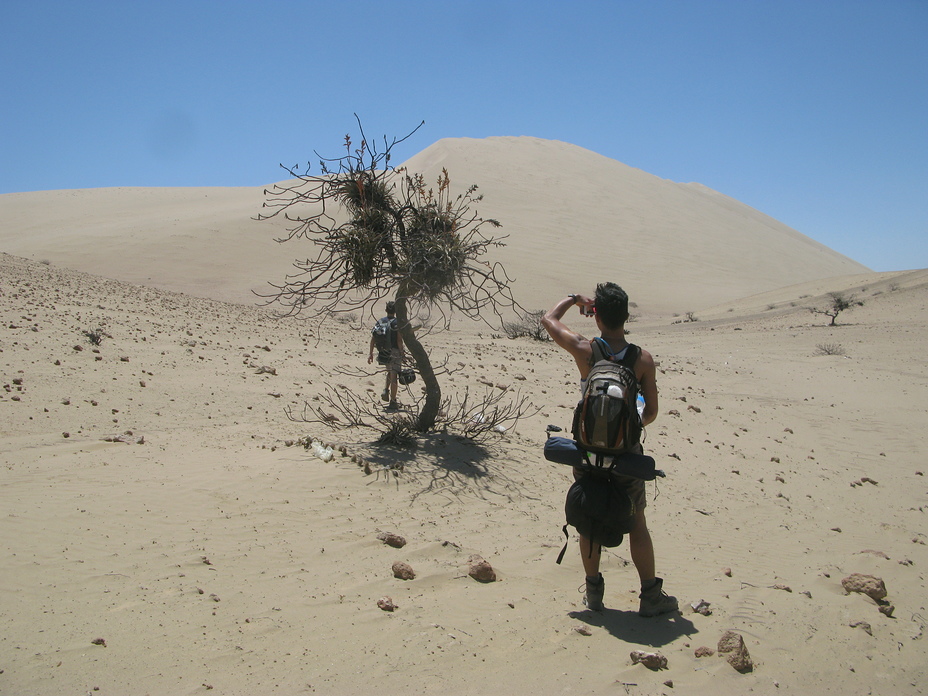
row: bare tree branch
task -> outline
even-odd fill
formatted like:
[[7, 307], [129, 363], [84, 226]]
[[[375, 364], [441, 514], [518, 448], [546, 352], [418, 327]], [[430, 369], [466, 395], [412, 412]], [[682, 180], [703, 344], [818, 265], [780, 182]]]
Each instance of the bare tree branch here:
[[433, 428], [441, 402], [441, 391], [427, 352], [421, 345], [419, 327], [413, 326], [412, 314], [437, 312], [442, 328], [448, 328], [455, 313], [491, 326], [502, 323], [503, 310], [521, 310], [510, 289], [513, 280], [499, 263], [484, 260], [492, 249], [503, 246], [503, 238], [485, 231], [501, 227], [499, 221], [482, 218], [472, 207], [483, 199], [474, 184], [456, 196], [452, 191], [450, 174], [444, 168], [433, 186], [421, 174], [390, 166], [392, 148], [412, 136], [423, 124], [402, 138], [384, 139], [382, 148], [369, 141], [356, 114], [360, 143], [355, 147], [349, 134], [344, 139], [345, 154], [335, 158], [320, 158], [318, 175], [310, 173], [310, 168], [284, 167], [291, 179], [265, 189], [264, 211], [257, 220], [283, 219], [287, 230], [277, 241], [310, 240], [314, 255], [293, 262], [294, 272], [259, 295], [267, 305], [277, 306], [279, 316], [293, 316], [306, 312], [321, 317], [360, 309], [366, 312], [385, 298], [395, 299], [399, 331], [425, 383], [426, 397], [417, 424], [422, 431]]

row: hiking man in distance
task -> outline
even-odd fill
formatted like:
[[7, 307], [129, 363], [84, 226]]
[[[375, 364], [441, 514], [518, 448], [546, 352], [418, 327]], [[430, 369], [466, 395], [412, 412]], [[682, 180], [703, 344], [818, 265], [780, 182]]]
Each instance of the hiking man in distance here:
[[[582, 315], [593, 315], [602, 338], [609, 345], [616, 359], [621, 359], [629, 345], [625, 336], [625, 324], [628, 319], [628, 295], [615, 283], [602, 283], [597, 286], [594, 298], [581, 295], [571, 295], [559, 302], [543, 316], [540, 322], [557, 345], [566, 350], [575, 360], [581, 377], [581, 391], [594, 362], [593, 341], [569, 329], [561, 320], [571, 307], [579, 306]], [[654, 616], [678, 610], [677, 600], [662, 591], [662, 579], [657, 577], [653, 544], [647, 526], [645, 514], [646, 498], [644, 480], [614, 474], [634, 501], [636, 510], [635, 529], [628, 534], [630, 552], [641, 582], [639, 614], [643, 616]], [[600, 571], [601, 547], [580, 534], [580, 550], [586, 578], [586, 591], [585, 602], [589, 609], [599, 611], [603, 609], [604, 581]], [[633, 368], [645, 403], [641, 425], [649, 425], [658, 415], [658, 395], [654, 360], [650, 353], [642, 349]], [[582, 471], [574, 469], [575, 478], [581, 476]]]
[[370, 365], [374, 360], [374, 349], [378, 351], [377, 362], [386, 367], [386, 374], [385, 387], [381, 394], [381, 400], [389, 402], [387, 409], [394, 410], [399, 408], [397, 403], [398, 377], [402, 368], [405, 352], [402, 336], [398, 330], [394, 302], [389, 300], [386, 304], [387, 316], [380, 319], [372, 328], [368, 361]]

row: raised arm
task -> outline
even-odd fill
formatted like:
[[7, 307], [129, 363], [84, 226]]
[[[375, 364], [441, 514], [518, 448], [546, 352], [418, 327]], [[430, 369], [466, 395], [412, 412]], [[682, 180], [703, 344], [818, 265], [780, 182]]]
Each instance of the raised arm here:
[[589, 307], [593, 305], [593, 299], [580, 295], [566, 297], [545, 313], [541, 320], [541, 324], [556, 343], [570, 353], [575, 359], [581, 372], [581, 376], [585, 376], [589, 369], [589, 362], [592, 352], [589, 341], [579, 334], [571, 330], [562, 322], [562, 318], [571, 307], [578, 305]]

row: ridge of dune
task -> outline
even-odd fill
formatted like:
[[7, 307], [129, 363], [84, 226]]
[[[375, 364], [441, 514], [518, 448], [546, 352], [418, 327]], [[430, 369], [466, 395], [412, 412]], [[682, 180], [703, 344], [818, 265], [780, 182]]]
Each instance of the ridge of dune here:
[[459, 187], [477, 183], [485, 196], [480, 213], [501, 220], [508, 245], [499, 255], [518, 278], [531, 277], [533, 284], [527, 296], [544, 298], [543, 305], [557, 297], [566, 278], [614, 279], [651, 310], [681, 312], [804, 281], [869, 271], [865, 266], [838, 253], [753, 208], [702, 185], [675, 183], [569, 143], [526, 137], [503, 137], [480, 139], [457, 138], [440, 140], [405, 162], [409, 168], [434, 179], [445, 166]]
[[[621, 283], [646, 313], [679, 313], [810, 280], [865, 272], [869, 269], [736, 200], [698, 184], [668, 181], [574, 145], [536, 138], [507, 136], [481, 139], [441, 139], [408, 160], [404, 166], [433, 180], [447, 166], [456, 189], [476, 183], [484, 197], [475, 210], [502, 223], [506, 246], [493, 252], [513, 277], [515, 296], [528, 308], [546, 306], [564, 292], [582, 289], [604, 279]], [[0, 251], [130, 282], [226, 301], [254, 304], [255, 295], [290, 272], [292, 260], [310, 254], [307, 241], [274, 244], [284, 230], [283, 221], [258, 222], [252, 218], [262, 211], [262, 188], [118, 188], [0, 194]]]

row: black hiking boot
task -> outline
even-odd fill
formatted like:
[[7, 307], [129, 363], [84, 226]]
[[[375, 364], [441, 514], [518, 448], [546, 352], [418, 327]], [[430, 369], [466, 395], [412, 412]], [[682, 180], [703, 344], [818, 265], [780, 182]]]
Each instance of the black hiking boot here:
[[676, 598], [665, 593], [662, 589], [663, 580], [656, 577], [653, 583], [647, 590], [643, 588], [639, 596], [640, 602], [639, 615], [643, 617], [652, 617], [678, 610], [678, 602]]

